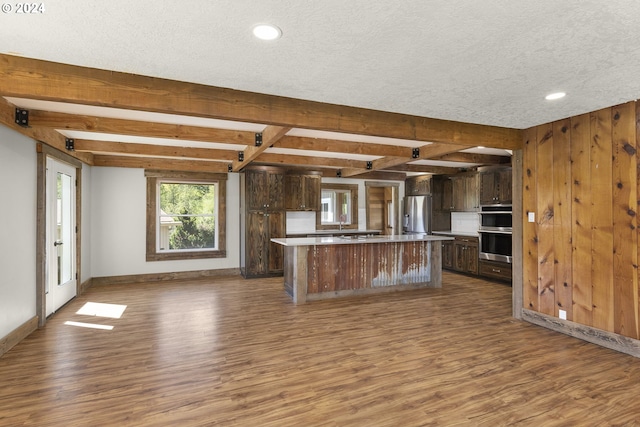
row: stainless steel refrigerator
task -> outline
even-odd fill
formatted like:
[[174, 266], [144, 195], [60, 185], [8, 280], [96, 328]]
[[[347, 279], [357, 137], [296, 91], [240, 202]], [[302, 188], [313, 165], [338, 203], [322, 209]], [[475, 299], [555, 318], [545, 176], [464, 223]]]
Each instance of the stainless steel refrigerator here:
[[403, 205], [404, 209], [403, 214], [403, 234], [425, 234], [432, 234], [432, 199], [430, 195], [428, 196], [405, 196]]

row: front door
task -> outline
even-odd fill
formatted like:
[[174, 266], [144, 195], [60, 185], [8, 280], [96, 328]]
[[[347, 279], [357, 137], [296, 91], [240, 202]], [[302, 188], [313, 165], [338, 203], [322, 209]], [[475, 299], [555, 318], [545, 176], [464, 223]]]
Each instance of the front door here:
[[45, 289], [46, 297], [46, 315], [48, 316], [57, 310], [67, 302], [76, 296], [76, 221], [75, 217], [76, 207], [76, 171], [74, 167], [47, 157], [46, 202], [46, 252], [47, 268]]

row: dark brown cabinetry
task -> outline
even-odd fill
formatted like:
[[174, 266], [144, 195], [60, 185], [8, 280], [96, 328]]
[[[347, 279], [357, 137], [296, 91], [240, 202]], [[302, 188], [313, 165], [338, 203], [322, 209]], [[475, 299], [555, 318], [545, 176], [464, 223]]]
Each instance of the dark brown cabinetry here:
[[269, 240], [274, 237], [284, 237], [285, 219], [284, 212], [248, 212], [246, 220], [247, 237], [246, 249], [246, 259], [244, 277], [254, 277], [283, 274], [283, 246], [274, 244]]
[[454, 241], [442, 241], [442, 267], [446, 269], [453, 269], [454, 263]]
[[271, 243], [270, 239], [276, 237], [286, 237], [286, 219], [284, 207], [284, 171], [278, 168], [266, 167], [257, 167], [250, 169], [246, 169], [241, 175], [241, 214], [245, 216], [241, 221], [241, 237], [240, 241], [241, 251], [241, 272], [244, 277], [263, 277], [283, 274], [283, 246]]
[[245, 180], [245, 193], [246, 209], [249, 211], [255, 211], [274, 210], [272, 211], [284, 210], [284, 175], [283, 171], [273, 168], [265, 168], [254, 170], [246, 170], [244, 174]]
[[321, 172], [289, 172], [285, 177], [285, 208], [289, 211], [318, 211], [320, 207], [321, 179]]
[[455, 240], [442, 242], [442, 268], [468, 274], [476, 275], [508, 282], [512, 282], [512, 264], [506, 263], [479, 259], [479, 238], [471, 236], [453, 236]]
[[449, 176], [441, 175], [436, 175], [432, 177], [431, 186], [433, 197], [433, 211], [443, 211], [450, 212], [453, 208], [453, 182]]
[[484, 171], [480, 173], [480, 204], [484, 205], [507, 204], [512, 204], [512, 172], [511, 168], [501, 168]]
[[479, 271], [479, 267], [478, 238], [474, 237], [468, 237], [456, 236], [453, 245], [453, 270], [477, 275]]
[[405, 195], [410, 196], [424, 195], [428, 195], [432, 194], [431, 183], [432, 175], [420, 175], [416, 176], [410, 177], [405, 180]]
[[430, 183], [432, 198], [432, 230], [451, 230], [451, 214], [450, 214], [453, 203], [453, 186], [452, 181], [448, 176], [442, 175], [435, 175], [431, 177]]
[[482, 276], [510, 282], [512, 281], [512, 265], [508, 263], [505, 263], [493, 261], [481, 260], [479, 264], [479, 269], [481, 277]]
[[455, 235], [453, 240], [442, 242], [442, 268], [475, 275], [479, 275], [479, 237]]
[[473, 212], [479, 210], [479, 176], [476, 172], [456, 175], [451, 177], [452, 185], [452, 210], [458, 212]]

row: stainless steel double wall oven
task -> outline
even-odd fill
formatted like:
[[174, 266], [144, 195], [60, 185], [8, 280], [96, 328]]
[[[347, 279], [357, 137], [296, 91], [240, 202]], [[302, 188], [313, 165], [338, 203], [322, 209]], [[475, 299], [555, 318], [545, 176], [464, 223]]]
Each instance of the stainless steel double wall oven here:
[[487, 205], [481, 206], [479, 224], [480, 246], [480, 259], [510, 263], [512, 262], [512, 205]]

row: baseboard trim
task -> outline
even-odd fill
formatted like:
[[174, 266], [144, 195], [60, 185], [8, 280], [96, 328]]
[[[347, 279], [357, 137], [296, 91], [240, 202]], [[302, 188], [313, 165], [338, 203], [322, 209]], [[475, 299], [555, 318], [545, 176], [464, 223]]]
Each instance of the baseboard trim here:
[[38, 318], [39, 317], [35, 316], [14, 330], [4, 337], [0, 339], [0, 357], [33, 332], [37, 329], [38, 325]]
[[181, 272], [160, 273], [101, 277], [95, 277], [91, 279], [91, 286], [100, 286], [116, 284], [135, 284], [148, 282], [192, 280], [204, 279], [225, 276], [237, 276], [241, 274], [239, 268], [227, 269], [205, 270]]
[[640, 358], [640, 340], [638, 340], [566, 320], [529, 310], [523, 308], [522, 313], [522, 320], [540, 326], [604, 347]]
[[85, 281], [86, 282], [81, 283], [80, 288], [80, 295], [84, 293], [92, 286], [93, 286], [93, 278], [91, 278]]

